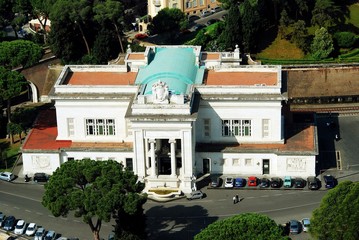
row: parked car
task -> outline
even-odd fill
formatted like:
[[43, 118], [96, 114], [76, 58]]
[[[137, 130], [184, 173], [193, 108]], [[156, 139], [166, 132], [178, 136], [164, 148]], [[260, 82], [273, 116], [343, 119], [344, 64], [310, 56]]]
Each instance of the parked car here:
[[211, 11], [213, 13], [219, 12], [223, 10], [221, 7], [217, 6], [218, 7], [214, 7]]
[[313, 190], [318, 190], [320, 187], [320, 183], [319, 179], [314, 176], [310, 176], [307, 178], [308, 188], [308, 189]]
[[6, 215], [4, 213], [0, 212], [0, 227], [2, 227], [6, 218]]
[[235, 178], [234, 183], [234, 187], [238, 188], [239, 187], [245, 187], [246, 183], [246, 180], [243, 178]]
[[304, 179], [297, 177], [296, 179], [295, 177], [294, 183], [294, 187], [297, 188], [304, 188], [306, 184]]
[[290, 229], [290, 233], [293, 234], [298, 234], [300, 231], [300, 226], [298, 221], [296, 220], [290, 220], [289, 225]]
[[47, 182], [49, 180], [49, 176], [45, 173], [35, 173], [33, 177], [33, 181], [36, 182]]
[[148, 37], [148, 35], [144, 33], [139, 33], [135, 35], [135, 38], [139, 40], [144, 39]]
[[212, 19], [208, 20], [206, 24], [208, 25], [208, 26], [213, 24], [217, 22], [219, 22], [219, 20], [217, 19]]
[[188, 200], [201, 199], [204, 197], [204, 193], [203, 195], [202, 191], [198, 190], [198, 191], [191, 192], [189, 196], [187, 198]]
[[15, 179], [15, 175], [10, 172], [0, 172], [0, 179], [6, 181], [10, 182], [11, 181], [14, 179]]
[[197, 24], [193, 27], [194, 31], [197, 31], [205, 27], [205, 25], [201, 24]]
[[233, 188], [234, 184], [232, 183], [234, 182], [233, 179], [234, 178], [228, 177], [225, 179], [225, 188]]
[[292, 186], [292, 180], [290, 176], [285, 176], [284, 179], [284, 187], [287, 188], [291, 188]]
[[248, 176], [248, 186], [257, 186], [258, 184], [258, 178], [254, 176], [250, 176], [249, 178]]
[[302, 228], [304, 232], [308, 232], [309, 231], [310, 223], [310, 219], [308, 218], [303, 218], [301, 221]]
[[325, 175], [324, 178], [325, 183], [325, 187], [329, 189], [334, 188], [336, 185], [336, 179], [331, 175]]
[[49, 230], [46, 234], [44, 240], [54, 240], [56, 236], [56, 235], [55, 231], [51, 230]]
[[39, 228], [38, 228], [34, 236], [34, 240], [44, 240], [45, 233], [45, 229], [41, 227]]
[[30, 223], [27, 228], [25, 232], [25, 235], [30, 236], [34, 235], [37, 229], [37, 227], [36, 223]]
[[7, 231], [10, 231], [14, 229], [16, 222], [16, 220], [14, 216], [8, 216], [5, 220], [3, 225], [3, 229]]
[[20, 235], [24, 233], [26, 229], [26, 222], [23, 220], [18, 220], [17, 224], [15, 226], [14, 232], [15, 234], [19, 234]]
[[271, 187], [274, 188], [280, 188], [282, 185], [282, 179], [278, 177], [275, 177], [271, 178]]
[[262, 188], [266, 188], [270, 187], [270, 183], [271, 184], [269, 179], [265, 178], [262, 178], [260, 181], [260, 185], [258, 185]]
[[211, 11], [205, 10], [201, 13], [201, 17], [206, 17], [211, 15], [213, 13]]
[[221, 178], [219, 177], [213, 176], [211, 179], [211, 181], [210, 186], [214, 188], [222, 186], [221, 185]]

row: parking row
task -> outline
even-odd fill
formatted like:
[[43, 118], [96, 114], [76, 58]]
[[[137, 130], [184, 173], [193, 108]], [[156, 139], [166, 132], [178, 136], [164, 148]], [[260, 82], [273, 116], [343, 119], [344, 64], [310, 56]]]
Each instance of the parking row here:
[[60, 235], [62, 234], [58, 234], [53, 230], [47, 230], [42, 226], [38, 226], [35, 222], [27, 223], [22, 219], [17, 219], [13, 216], [6, 216], [4, 212], [0, 212], [0, 227], [5, 231], [13, 234], [7, 240], [17, 239], [20, 235], [27, 239], [42, 240], [80, 240], [77, 238], [67, 238]]
[[[322, 182], [315, 176], [309, 176], [306, 180], [300, 177], [296, 177], [286, 176], [282, 178], [278, 177], [266, 178], [268, 177], [259, 178], [255, 176], [249, 176], [248, 178], [240, 177], [230, 177], [212, 176], [211, 181], [209, 185], [210, 188], [227, 189], [237, 188], [254, 189], [270, 188], [277, 189], [283, 188], [286, 189], [303, 189], [306, 187], [311, 190], [317, 190], [322, 188]], [[324, 181], [324, 185], [326, 189], [334, 188], [337, 184], [337, 181], [335, 177], [330, 175], [323, 176]]]

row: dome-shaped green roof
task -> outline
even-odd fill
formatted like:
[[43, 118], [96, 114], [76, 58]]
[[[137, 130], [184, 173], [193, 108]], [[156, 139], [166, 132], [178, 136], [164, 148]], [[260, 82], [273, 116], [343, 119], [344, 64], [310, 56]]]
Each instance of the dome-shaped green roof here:
[[187, 86], [195, 83], [198, 76], [199, 66], [196, 65], [196, 56], [193, 47], [156, 47], [154, 52], [153, 59], [148, 65], [141, 69], [140, 69], [136, 79], [136, 84], [147, 85], [143, 94], [152, 94], [152, 85], [160, 80], [161, 81], [166, 83], [170, 91], [176, 94], [185, 94], [187, 90]]

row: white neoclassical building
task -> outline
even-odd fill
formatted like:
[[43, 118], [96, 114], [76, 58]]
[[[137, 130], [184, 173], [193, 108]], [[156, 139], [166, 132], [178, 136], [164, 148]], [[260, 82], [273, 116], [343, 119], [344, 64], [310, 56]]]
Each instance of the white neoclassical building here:
[[87, 158], [100, 161], [111, 159], [122, 163], [137, 174], [140, 181], [146, 182], [146, 190], [161, 186], [178, 188], [186, 194], [194, 188], [196, 176], [201, 173], [246, 176], [304, 176], [315, 175], [315, 163], [318, 152], [316, 127], [312, 125], [296, 125], [291, 119], [291, 115], [285, 103], [286, 98], [282, 88], [281, 66], [241, 65], [240, 53], [238, 48], [233, 52], [202, 52], [200, 46], [150, 46], [143, 52], [134, 53], [128, 50], [124, 65], [66, 65], [56, 82], [50, 97], [54, 102], [54, 108], [41, 113], [35, 125], [23, 145], [22, 150], [24, 174], [31, 174], [41, 171], [50, 174], [64, 162], [72, 160], [79, 160]]

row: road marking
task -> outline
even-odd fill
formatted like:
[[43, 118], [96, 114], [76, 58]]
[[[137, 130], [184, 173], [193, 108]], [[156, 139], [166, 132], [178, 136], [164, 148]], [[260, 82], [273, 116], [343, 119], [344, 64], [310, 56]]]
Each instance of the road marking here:
[[282, 194], [274, 194], [274, 196], [280, 196], [284, 194]]
[[43, 213], [37, 212], [35, 213], [38, 215], [43, 215]]
[[25, 211], [31, 213], [33, 211], [25, 209]]
[[74, 222], [81, 223], [81, 221], [77, 220], [73, 220]]
[[263, 197], [261, 198], [269, 197], [269, 195], [264, 195], [260, 197]]
[[60, 219], [67, 221], [67, 218], [63, 217], [60, 217]]
[[3, 191], [0, 191], [2, 193], [3, 193], [14, 196], [21, 198], [23, 198], [34, 201], [39, 202], [41, 202], [41, 200], [39, 200], [23, 196], [16, 194], [11, 193]]
[[15, 206], [12, 208], [17, 209], [21, 209], [19, 207]]
[[48, 215], [48, 217], [54, 218], [56, 217], [52, 215]]
[[218, 201], [227, 201], [229, 199], [217, 199], [219, 200], [215, 200]]

